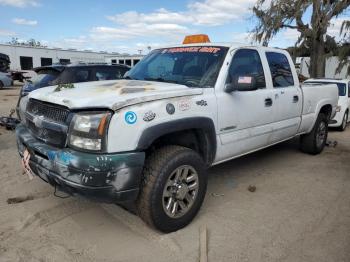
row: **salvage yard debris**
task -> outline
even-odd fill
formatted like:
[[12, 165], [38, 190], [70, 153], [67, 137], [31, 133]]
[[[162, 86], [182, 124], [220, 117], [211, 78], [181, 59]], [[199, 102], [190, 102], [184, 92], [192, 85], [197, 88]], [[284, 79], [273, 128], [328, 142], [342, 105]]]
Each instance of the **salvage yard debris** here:
[[22, 197], [20, 197], [8, 198], [7, 201], [8, 204], [16, 204], [21, 203], [27, 201], [34, 200], [34, 196], [30, 195]]
[[338, 143], [337, 141], [333, 141], [329, 140], [326, 142], [326, 146], [331, 147], [336, 147]]
[[248, 187], [248, 191], [253, 192], [257, 191], [256, 190], [256, 186], [253, 185], [249, 185]]
[[15, 112], [14, 108], [13, 110], [12, 108], [8, 117], [0, 117], [0, 126], [4, 126], [7, 130], [14, 130], [16, 127], [20, 122], [17, 118], [12, 117], [12, 116]]

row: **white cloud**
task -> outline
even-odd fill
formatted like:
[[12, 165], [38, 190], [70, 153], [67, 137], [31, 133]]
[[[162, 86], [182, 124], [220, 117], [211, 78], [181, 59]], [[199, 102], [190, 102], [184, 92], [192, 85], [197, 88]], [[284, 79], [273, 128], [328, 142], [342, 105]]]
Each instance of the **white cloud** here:
[[206, 0], [203, 2], [197, 1], [189, 4], [186, 10], [178, 12], [174, 12], [161, 8], [150, 13], [139, 13], [135, 11], [131, 11], [117, 14], [113, 16], [107, 16], [107, 19], [122, 25], [127, 25], [136, 23], [165, 23], [186, 24], [190, 24], [210, 26], [215, 26], [225, 24], [233, 20], [242, 18], [251, 11], [251, 8], [257, 0], [247, 0], [243, 1], [239, 0]]
[[[88, 34], [81, 36], [75, 36], [59, 39], [53, 43], [56, 46], [68, 47], [80, 49], [86, 49], [91, 48], [95, 50], [105, 49], [106, 50], [116, 50], [120, 47], [130, 50], [134, 50], [143, 49], [146, 53], [148, 46], [156, 47], [160, 45], [175, 43], [180, 43], [184, 36], [188, 34], [193, 34], [201, 31], [201, 27], [213, 27], [241, 20], [251, 14], [251, 8], [257, 0], [188, 0], [189, 4], [182, 10], [177, 11], [169, 10], [162, 8], [147, 12], [142, 12], [132, 11], [106, 16], [107, 19], [115, 23], [114, 25], [98, 24], [91, 28]], [[38, 0], [0, 0], [0, 4], [4, 4], [21, 7], [38, 5]], [[248, 33], [239, 33], [233, 36], [233, 41], [247, 42]]]
[[244, 1], [238, 0], [210, 0], [198, 1], [198, 0], [187, 5], [186, 9], [178, 11], [172, 11], [162, 8], [156, 10], [148, 13], [143, 13], [134, 11], [130, 11], [113, 15], [106, 16], [108, 20], [114, 22], [116, 26], [96, 26], [91, 29], [88, 37], [89, 41], [96, 42], [124, 41], [131, 39], [141, 39], [157, 38], [157, 41], [164, 42], [174, 42], [179, 43], [185, 35], [198, 32], [197, 28], [192, 26], [217, 26], [225, 24], [234, 20], [242, 19], [251, 11], [250, 9], [254, 4], [256, 0], [248, 0]]
[[135, 11], [130, 11], [119, 14], [112, 16], [107, 16], [107, 20], [108, 19], [119, 24], [126, 25], [130, 24], [147, 23], [173, 23], [180, 24], [189, 23], [193, 22], [193, 18], [184, 14], [180, 12], [172, 12], [162, 8], [148, 14], [143, 13], [139, 13]]
[[348, 18], [333, 18], [330, 22], [330, 24], [327, 31], [327, 34], [333, 37], [335, 37], [336, 40], [340, 40], [340, 32], [342, 24], [345, 21], [350, 19]]
[[9, 37], [14, 36], [17, 34], [15, 32], [6, 30], [4, 29], [0, 29], [0, 36], [5, 36], [6, 38], [6, 36], [8, 37], [11, 36]]
[[29, 20], [21, 18], [16, 18], [12, 19], [12, 22], [16, 24], [21, 25], [35, 26], [39, 23], [35, 20]]
[[96, 27], [92, 28], [91, 32], [90, 37], [96, 40], [123, 40], [127, 39], [140, 37], [141, 38], [153, 36], [154, 37], [158, 36], [162, 37], [171, 38], [176, 38], [177, 36], [186, 34], [191, 31], [185, 26], [174, 24], [157, 23], [157, 24], [134, 23], [124, 27], [112, 28], [114, 27]]
[[215, 26], [225, 24], [234, 20], [242, 19], [246, 15], [251, 12], [251, 8], [256, 2], [256, 0], [206, 0], [203, 2], [198, 1], [193, 3], [188, 6], [189, 10], [188, 11], [189, 15], [192, 15], [195, 21], [195, 24], [202, 25], [211, 26]]
[[290, 41], [297, 42], [298, 38], [299, 38], [300, 34], [296, 29], [286, 29], [280, 37], [282, 37], [286, 40]]
[[244, 33], [234, 33], [233, 36], [232, 41], [234, 42], [241, 43], [252, 44], [253, 41], [251, 33], [247, 32], [242, 32]]
[[37, 1], [33, 0], [0, 0], [0, 5], [5, 5], [10, 6], [23, 8], [29, 6], [39, 6], [39, 3]]

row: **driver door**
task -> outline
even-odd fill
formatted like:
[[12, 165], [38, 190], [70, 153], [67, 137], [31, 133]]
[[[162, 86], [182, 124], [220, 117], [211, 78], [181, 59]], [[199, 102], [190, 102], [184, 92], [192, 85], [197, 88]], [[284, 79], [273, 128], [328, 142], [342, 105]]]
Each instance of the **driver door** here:
[[261, 57], [258, 51], [254, 49], [238, 49], [233, 56], [229, 69], [226, 84], [236, 84], [231, 81], [249, 81], [254, 79], [255, 90], [251, 91], [235, 91], [228, 93], [222, 90], [217, 92], [218, 116], [219, 135], [221, 144], [221, 149], [217, 156], [217, 161], [223, 161], [250, 152], [268, 145], [269, 138], [273, 131], [274, 113], [276, 105], [275, 100], [274, 91], [271, 86], [268, 87], [265, 80], [268, 73], [264, 71]]

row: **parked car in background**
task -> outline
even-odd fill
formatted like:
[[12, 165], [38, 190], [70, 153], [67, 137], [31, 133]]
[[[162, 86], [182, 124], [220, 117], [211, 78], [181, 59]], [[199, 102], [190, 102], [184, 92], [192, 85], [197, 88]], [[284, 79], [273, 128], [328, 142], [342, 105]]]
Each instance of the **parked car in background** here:
[[13, 81], [10, 74], [8, 73], [0, 72], [0, 89], [2, 89], [4, 87], [8, 87], [13, 85]]
[[33, 79], [27, 80], [23, 87], [21, 91], [21, 96], [25, 96], [32, 91], [43, 87], [61, 84], [106, 80], [114, 80], [122, 78], [126, 72], [131, 68], [125, 65], [115, 65], [93, 64], [84, 64], [80, 63], [78, 64], [58, 65], [54, 65], [35, 68], [33, 70], [37, 74]]
[[11, 63], [8, 55], [0, 53], [0, 72], [6, 72], [4, 73], [8, 72], [8, 71], [10, 67], [10, 63]]
[[35, 68], [33, 69], [36, 73], [36, 76], [31, 79], [26, 81], [21, 90], [17, 106], [17, 113], [20, 119], [24, 117], [21, 114], [25, 111], [25, 107], [27, 103], [27, 99], [22, 99], [25, 97], [31, 92], [37, 89], [53, 85], [74, 83], [107, 80], [112, 80], [121, 79], [130, 68], [130, 67], [124, 65], [91, 64], [80, 63], [76, 64], [70, 64], [64, 65], [60, 64]]
[[350, 121], [349, 117], [350, 103], [350, 80], [346, 79], [310, 79], [304, 82], [307, 83], [328, 84], [333, 83], [337, 85], [339, 90], [339, 97], [336, 116], [334, 118], [330, 123], [329, 126], [333, 127], [337, 127], [340, 131], [344, 131], [347, 127], [347, 123]]

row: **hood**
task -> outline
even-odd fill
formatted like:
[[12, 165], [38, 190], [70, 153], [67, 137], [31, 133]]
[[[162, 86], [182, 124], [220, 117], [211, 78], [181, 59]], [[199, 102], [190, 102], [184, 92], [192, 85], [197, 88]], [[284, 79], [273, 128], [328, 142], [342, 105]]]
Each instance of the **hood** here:
[[171, 83], [147, 81], [135, 80], [110, 80], [108, 81], [88, 82], [42, 88], [34, 91], [29, 94], [29, 98], [33, 98], [39, 100], [65, 106], [71, 109], [88, 108], [108, 108], [114, 110], [130, 105], [173, 97], [178, 97], [196, 95], [202, 94], [202, 89], [198, 88], [190, 88], [186, 86]]

